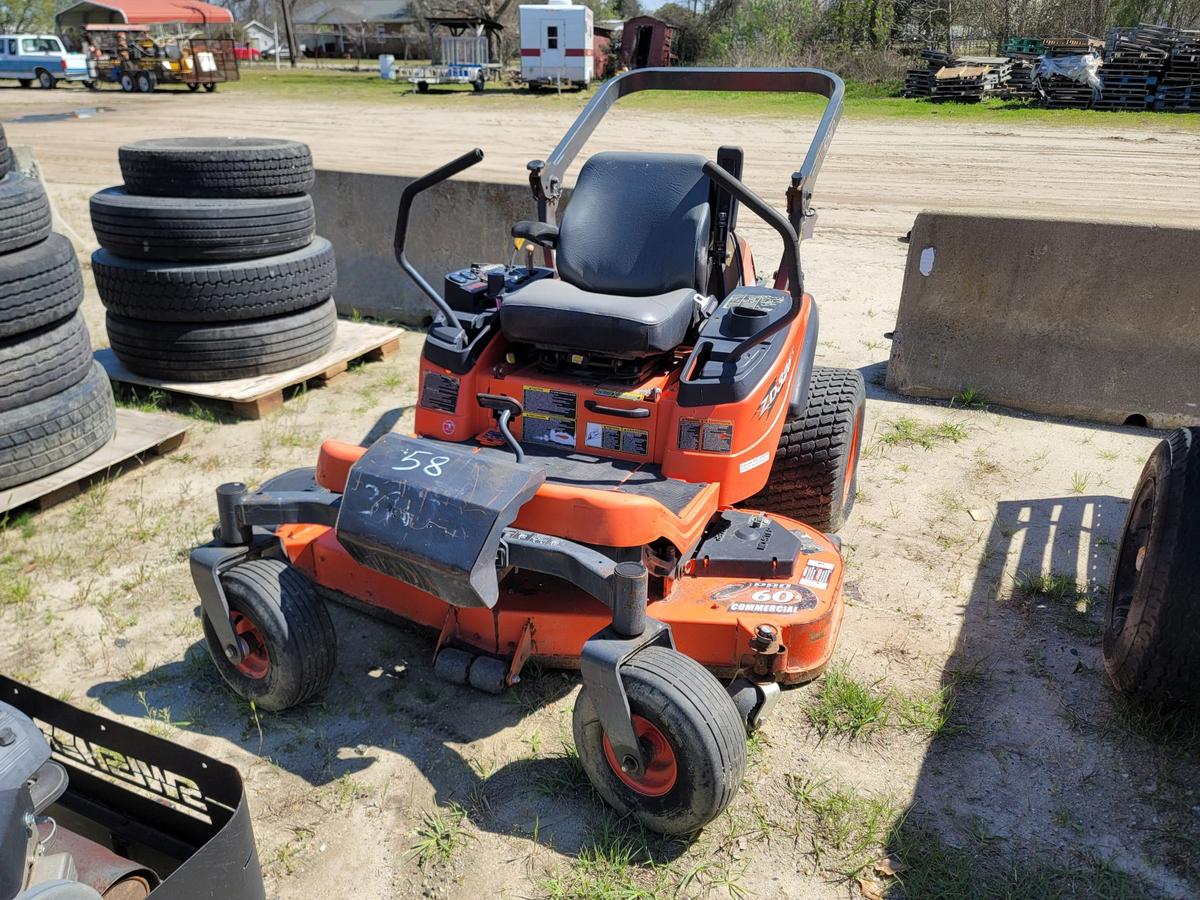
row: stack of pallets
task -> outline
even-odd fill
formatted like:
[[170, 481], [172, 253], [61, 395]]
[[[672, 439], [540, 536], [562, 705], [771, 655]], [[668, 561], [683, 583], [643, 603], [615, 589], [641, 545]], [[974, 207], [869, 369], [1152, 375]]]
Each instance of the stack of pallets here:
[[907, 69], [905, 87], [901, 95], [908, 98], [930, 97], [933, 92], [935, 76], [940, 69], [955, 62], [949, 53], [933, 48], [926, 48], [919, 53], [920, 57], [927, 64], [922, 68]]
[[1028, 37], [1014, 37], [1006, 40], [1002, 48], [1002, 54], [1011, 57], [1031, 57], [1035, 58], [1045, 53], [1045, 47], [1041, 39]]
[[[1085, 109], [1091, 105], [1093, 98], [1093, 91], [1090, 85], [1057, 75], [1039, 77], [1038, 83], [1044, 106], [1048, 108], [1070, 108]], [[1100, 47], [1100, 43], [1087, 38], [1072, 38], [1046, 38], [1043, 42], [1045, 49], [1043, 56], [1052, 58], [1067, 56], [1081, 56], [1095, 51]]]
[[1103, 89], [1092, 105], [1097, 109], [1137, 111], [1145, 110], [1153, 104], [1175, 41], [1174, 29], [1159, 26], [1139, 25], [1133, 28], [1114, 28], [1109, 30], [1105, 46], [1103, 65], [1100, 72]]
[[1007, 82], [1002, 92], [1006, 97], [1016, 99], [1027, 99], [1035, 97], [1034, 74], [1040, 54], [1028, 54], [1015, 52], [1010, 54], [1011, 68]]
[[1173, 44], [1164, 77], [1160, 84], [1157, 96], [1157, 105], [1160, 109], [1185, 112], [1200, 112], [1200, 31], [1179, 31]]
[[1006, 83], [1012, 66], [1006, 60], [1002, 65], [982, 64], [978, 63], [944, 67], [938, 71], [935, 77], [931, 96], [934, 101], [978, 102], [998, 92], [1002, 84]]

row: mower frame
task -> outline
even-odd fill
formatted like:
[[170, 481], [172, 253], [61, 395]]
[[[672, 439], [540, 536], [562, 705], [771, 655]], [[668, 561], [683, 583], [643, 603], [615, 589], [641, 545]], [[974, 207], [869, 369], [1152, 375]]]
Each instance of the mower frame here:
[[[611, 745], [626, 772], [636, 777], [644, 773], [645, 757], [634, 730], [628, 699], [618, 671], [623, 663], [651, 644], [675, 648], [669, 625], [647, 616], [649, 572], [641, 562], [620, 562], [587, 546], [560, 537], [507, 527], [526, 497], [516, 494], [489, 509], [500, 527], [478, 544], [465, 547], [468, 555], [455, 568], [455, 574], [473, 572], [490, 565], [499, 573], [520, 569], [565, 579], [612, 610], [611, 623], [584, 643], [580, 667]], [[337, 526], [355, 501], [323, 488], [300, 490], [249, 492], [243, 483], [227, 483], [217, 487], [218, 523], [215, 541], [192, 550], [189, 566], [204, 612], [228, 660], [236, 666], [247, 654], [230, 621], [231, 610], [221, 582], [221, 573], [248, 559], [273, 553], [279, 542], [265, 528], [304, 523]], [[472, 480], [431, 478], [416, 469], [405, 472], [405, 484], [422, 496], [420, 506], [438, 509], [446, 500], [472, 502], [482, 495], [493, 496], [494, 484], [478, 485]], [[473, 454], [452, 444], [440, 451], [450, 459], [443, 464], [451, 476], [455, 463], [473, 463]], [[416, 445], [415, 440], [392, 435], [378, 443], [392, 452]], [[493, 581], [492, 594], [477, 594], [473, 605], [493, 607], [498, 597]], [[368, 485], [371, 500], [380, 495], [375, 485]], [[403, 534], [405, 527], [396, 522], [390, 527]]]

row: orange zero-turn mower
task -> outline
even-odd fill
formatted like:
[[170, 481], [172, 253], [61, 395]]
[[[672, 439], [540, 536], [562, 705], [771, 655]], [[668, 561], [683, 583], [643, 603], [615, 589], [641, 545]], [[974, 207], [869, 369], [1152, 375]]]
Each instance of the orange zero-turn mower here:
[[[422, 351], [414, 437], [388, 433], [367, 448], [328, 440], [314, 468], [285, 473], [252, 492], [239, 483], [218, 487], [219, 524], [214, 542], [192, 551], [191, 562], [212, 657], [233, 690], [268, 710], [289, 707], [320, 691], [333, 671], [336, 635], [320, 594], [394, 614], [437, 631], [434, 671], [450, 680], [496, 693], [513, 684], [527, 661], [581, 669], [583, 686], [572, 719], [579, 759], [596, 789], [613, 806], [663, 833], [690, 833], [707, 823], [732, 801], [745, 768], [745, 732], [769, 713], [783, 685], [819, 676], [833, 653], [842, 617], [843, 564], [835, 531], [851, 508], [864, 405], [863, 379], [854, 371], [814, 368], [818, 310], [802, 285], [797, 236], [812, 224], [811, 190], [842, 108], [843, 82], [820, 69], [641, 69], [612, 80], [596, 94], [549, 158], [528, 166], [540, 220], [512, 226], [519, 247], [510, 265], [475, 266], [448, 274], [441, 295], [406, 261], [404, 246], [411, 203], [418, 194], [481, 160], [478, 149], [409, 184], [400, 200], [395, 255], [437, 310]], [[560, 223], [555, 219], [565, 171], [607, 109], [621, 96], [645, 89], [813, 92], [829, 98], [815, 138], [787, 193], [788, 216], [778, 213], [741, 183], [742, 150], [723, 146], [715, 162], [682, 153], [598, 153], [584, 164]], [[782, 237], [783, 255], [771, 287], [757, 285], [748, 244], [735, 233], [739, 206], [757, 215]]]

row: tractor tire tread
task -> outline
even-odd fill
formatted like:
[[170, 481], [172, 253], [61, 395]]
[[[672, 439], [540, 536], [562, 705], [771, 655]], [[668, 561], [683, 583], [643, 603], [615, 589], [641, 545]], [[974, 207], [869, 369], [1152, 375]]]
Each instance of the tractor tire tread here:
[[84, 292], [82, 274], [70, 241], [61, 235], [51, 234], [47, 239], [28, 247], [0, 256], [0, 338], [23, 333], [70, 316], [80, 305]]
[[160, 322], [226, 322], [259, 318], [310, 309], [332, 298], [336, 288], [336, 263], [332, 244], [319, 237], [306, 247], [286, 253], [259, 259], [212, 263], [179, 264], [126, 259], [101, 248], [92, 255], [92, 268], [102, 303], [110, 312], [123, 317]]
[[[45, 240], [51, 233], [51, 212], [48, 198], [44, 188], [38, 179], [27, 177], [18, 172], [9, 172], [0, 179], [0, 254], [13, 252]], [[7, 158], [8, 150], [4, 149], [0, 154]]]
[[338, 322], [335, 303], [330, 299], [314, 307], [271, 317], [224, 323], [192, 323], [144, 321], [107, 313], [107, 327], [110, 344], [115, 355], [131, 371], [141, 375], [169, 380], [212, 381], [276, 373], [310, 362], [326, 353], [335, 340]]
[[91, 369], [92, 355], [89, 333], [81, 311], [77, 310], [65, 319], [13, 337], [0, 339], [0, 412], [38, 401], [62, 392], [83, 380]]
[[55, 395], [0, 413], [0, 489], [27, 483], [59, 471], [88, 456], [110, 440], [115, 430], [115, 410], [111, 386], [103, 368], [93, 362], [91, 370], [79, 383]]
[[859, 412], [865, 402], [865, 386], [861, 373], [853, 370], [817, 366], [813, 368], [807, 406], [801, 415], [786, 422], [765, 488], [738, 505], [789, 516], [822, 531], [832, 532], [843, 526], [853, 504], [853, 491], [843, 508], [841, 501], [841, 480]]

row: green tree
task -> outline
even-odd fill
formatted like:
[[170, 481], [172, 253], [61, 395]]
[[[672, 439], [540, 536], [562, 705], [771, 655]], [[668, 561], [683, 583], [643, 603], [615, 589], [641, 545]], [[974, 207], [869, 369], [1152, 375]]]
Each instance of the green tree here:
[[54, 29], [55, 0], [3, 0], [0, 4], [0, 29], [9, 34], [30, 33], [52, 33]]

